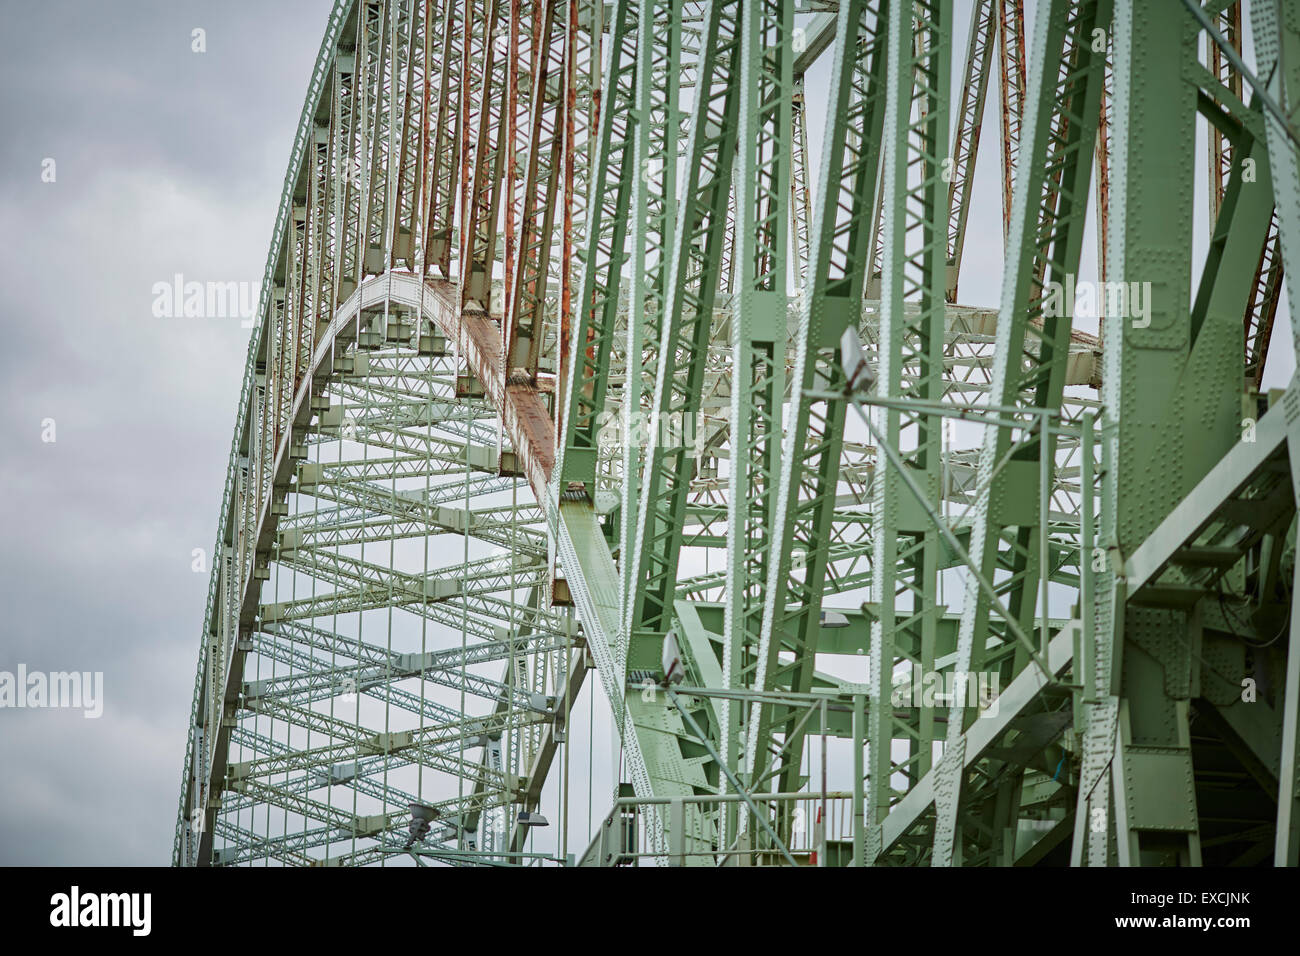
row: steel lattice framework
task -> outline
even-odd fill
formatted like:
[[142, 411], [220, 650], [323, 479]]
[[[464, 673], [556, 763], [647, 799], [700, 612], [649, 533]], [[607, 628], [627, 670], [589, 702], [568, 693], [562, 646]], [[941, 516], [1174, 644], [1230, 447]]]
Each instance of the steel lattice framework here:
[[[1256, 0], [974, 0], [956, 24], [953, 0], [337, 0], [316, 62], [281, 196], [240, 398], [197, 671], [172, 862], [181, 865], [242, 864], [1155, 865], [1300, 863], [1300, 653], [1294, 653], [1300, 385], [1259, 394], [1282, 292], [1294, 303], [1300, 252], [1300, 2]], [[570, 848], [571, 735], [595, 692], [606, 700], [620, 750], [608, 816]], [[969, 235], [1005, 247], [1001, 297], [987, 308], [959, 304], [962, 259]], [[992, 101], [999, 115], [998, 223], [974, 216], [980, 134]], [[1096, 237], [1095, 333], [1073, 316], [1089, 231]], [[809, 157], [809, 114], [824, 117], [816, 167]], [[557, 838], [536, 840], [543, 810], [559, 821]]]

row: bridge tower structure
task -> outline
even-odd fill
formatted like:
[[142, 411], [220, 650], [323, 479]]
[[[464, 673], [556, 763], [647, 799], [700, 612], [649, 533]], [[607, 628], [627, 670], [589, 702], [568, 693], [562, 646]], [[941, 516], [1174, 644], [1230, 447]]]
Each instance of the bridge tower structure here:
[[[1295, 524], [1300, 462], [1300, 383], [1264, 390], [1265, 372], [1286, 381], [1300, 336], [1271, 336], [1300, 269], [1300, 4], [1292, 0], [839, 0], [336, 0], [290, 152], [239, 400], [194, 683], [172, 861], [175, 865], [1295, 865], [1300, 862], [1300, 662]], [[983, 282], [991, 291], [980, 306], [958, 294]]]

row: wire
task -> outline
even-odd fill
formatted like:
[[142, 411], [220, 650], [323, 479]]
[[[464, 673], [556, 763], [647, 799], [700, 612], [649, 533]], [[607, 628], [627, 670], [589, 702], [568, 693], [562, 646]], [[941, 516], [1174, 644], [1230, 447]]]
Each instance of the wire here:
[[[1218, 603], [1225, 620], [1233, 636], [1251, 648], [1260, 649], [1273, 646], [1288, 629], [1291, 617], [1291, 587], [1285, 575], [1282, 575], [1283, 584], [1288, 593], [1286, 598], [1287, 614], [1282, 626], [1272, 638], [1265, 642], [1258, 641], [1238, 632], [1232, 625], [1233, 620], [1247, 631], [1254, 629], [1252, 625], [1238, 616], [1236, 611], [1232, 610], [1228, 604], [1222, 586], [1222, 581], [1217, 582]], [[1248, 598], [1243, 603], [1243, 608], [1252, 603]]]

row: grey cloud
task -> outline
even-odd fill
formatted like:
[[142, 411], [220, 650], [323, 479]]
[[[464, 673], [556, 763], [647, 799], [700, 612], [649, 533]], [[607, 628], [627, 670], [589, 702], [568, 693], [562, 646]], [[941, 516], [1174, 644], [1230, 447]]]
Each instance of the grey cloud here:
[[[151, 314], [152, 285], [180, 273], [197, 280], [259, 282], [297, 118], [330, 6], [329, 0], [293, 2], [61, 2], [0, 4], [0, 229], [6, 244], [0, 260], [0, 527], [4, 528], [0, 560], [0, 668], [104, 671], [106, 712], [96, 721], [72, 711], [0, 711], [0, 863], [163, 864], [169, 860], [194, 670], [208, 581], [191, 570], [191, 551], [212, 546], [248, 335], [237, 319], [158, 319]], [[206, 28], [208, 53], [190, 52], [190, 30]], [[44, 156], [57, 161], [57, 182], [39, 180]], [[42, 422], [55, 419], [57, 442], [41, 442]]]

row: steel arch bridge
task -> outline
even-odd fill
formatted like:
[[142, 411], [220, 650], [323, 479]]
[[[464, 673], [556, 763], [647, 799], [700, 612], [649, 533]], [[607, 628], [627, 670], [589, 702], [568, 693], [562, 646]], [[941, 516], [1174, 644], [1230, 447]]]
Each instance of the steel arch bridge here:
[[[1293, 303], [1300, 250], [1300, 4], [1290, 0], [1041, 0], [975, 0], [955, 12], [952, 0], [338, 0], [330, 16], [289, 161], [244, 375], [199, 655], [173, 853], [174, 864], [1176, 865], [1298, 863], [1297, 775], [1300, 663], [1293, 637], [1300, 386], [1260, 393], [1282, 289]], [[598, 822], [574, 829], [570, 787], [590, 785], [595, 694], [619, 747]], [[1000, 297], [986, 308], [960, 304], [967, 235], [1004, 253]], [[1002, 216], [980, 217], [976, 173], [982, 132], [1002, 149], [985, 167]], [[1295, 338], [1272, 344], [1277, 368], [1292, 367]], [[809, 167], [809, 115], [821, 124], [816, 169]]]

